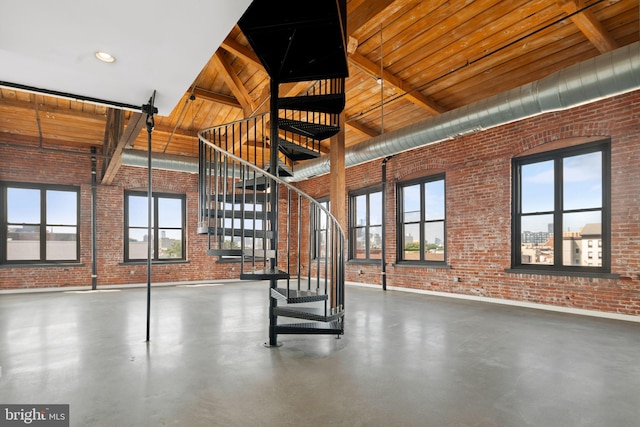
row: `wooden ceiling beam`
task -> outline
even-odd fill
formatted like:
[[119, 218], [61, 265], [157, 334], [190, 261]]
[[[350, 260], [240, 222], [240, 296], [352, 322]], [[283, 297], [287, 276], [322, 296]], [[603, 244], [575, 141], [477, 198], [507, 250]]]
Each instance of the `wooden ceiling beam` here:
[[113, 181], [122, 163], [122, 151], [128, 146], [132, 145], [140, 132], [145, 127], [146, 121], [146, 116], [138, 112], [134, 112], [129, 119], [127, 126], [120, 138], [109, 161], [109, 163], [104, 173], [101, 181], [103, 185], [110, 185]]
[[220, 51], [217, 51], [212, 58], [214, 64], [220, 75], [229, 87], [236, 98], [240, 103], [245, 113], [245, 117], [250, 117], [251, 112], [255, 110], [255, 107], [248, 92], [241, 81], [228, 62], [220, 53]]
[[221, 45], [223, 49], [241, 58], [245, 61], [250, 63], [262, 70], [265, 70], [261, 62], [255, 53], [252, 49], [241, 44], [235, 40], [229, 37], [227, 37]]
[[581, 0], [566, 0], [558, 0], [558, 4], [563, 11], [569, 15], [571, 20], [598, 50], [602, 53], [608, 52], [617, 48], [618, 46], [615, 40], [598, 20], [594, 13], [590, 9], [581, 10], [582, 4]]
[[368, 0], [363, 2], [351, 10], [348, 10], [347, 15], [347, 30], [349, 34], [352, 34], [365, 24], [371, 21], [377, 15], [393, 3], [396, 0]]
[[407, 83], [390, 72], [386, 70], [382, 70], [382, 76], [380, 66], [355, 51], [349, 58], [352, 64], [369, 74], [378, 78], [382, 78], [384, 82], [394, 87], [400, 92], [404, 94], [404, 98], [434, 115], [440, 114], [446, 111], [443, 107], [439, 105], [434, 101], [427, 97]]
[[239, 101], [235, 98], [230, 96], [221, 94], [204, 89], [196, 87], [192, 87], [189, 93], [193, 93], [196, 98], [204, 101], [217, 103], [229, 106], [235, 108], [243, 108]]
[[355, 120], [347, 120], [345, 124], [347, 126], [358, 133], [364, 136], [372, 138], [381, 134], [375, 130], [363, 125]]
[[[109, 108], [107, 111], [107, 119], [105, 125], [103, 148], [103, 152], [108, 158], [112, 157], [118, 142], [124, 130], [125, 115], [122, 109]], [[106, 160], [103, 164], [103, 171], [102, 169], [103, 176], [107, 168], [108, 163]]]

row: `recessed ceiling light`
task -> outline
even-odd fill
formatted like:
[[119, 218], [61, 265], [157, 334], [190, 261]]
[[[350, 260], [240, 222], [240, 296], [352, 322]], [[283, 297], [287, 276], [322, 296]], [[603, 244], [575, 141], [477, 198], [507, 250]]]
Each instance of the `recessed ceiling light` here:
[[111, 63], [115, 62], [115, 57], [110, 54], [106, 52], [100, 51], [99, 51], [95, 53], [96, 58], [104, 62]]

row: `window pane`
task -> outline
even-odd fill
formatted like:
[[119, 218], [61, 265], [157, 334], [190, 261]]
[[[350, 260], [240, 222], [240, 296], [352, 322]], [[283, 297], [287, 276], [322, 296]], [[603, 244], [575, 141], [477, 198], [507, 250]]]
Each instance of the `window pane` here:
[[365, 228], [359, 228], [355, 230], [356, 237], [355, 235], [354, 254], [354, 258], [361, 259], [366, 259], [366, 241]]
[[355, 217], [356, 221], [355, 226], [363, 226], [367, 225], [366, 220], [366, 195], [362, 195], [355, 198], [356, 202], [356, 212]]
[[382, 235], [382, 230], [380, 226], [375, 227], [370, 227], [369, 232], [369, 259], [381, 259]]
[[40, 190], [36, 189], [11, 188], [7, 188], [7, 205], [8, 223], [26, 224], [40, 224]]
[[404, 226], [404, 231], [403, 240], [404, 244], [403, 259], [406, 260], [420, 260], [420, 224], [410, 224]]
[[429, 182], [425, 184], [425, 220], [440, 220], [445, 218], [445, 207], [444, 180], [439, 180], [437, 181]]
[[15, 226], [11, 225], [8, 227], [7, 242], [7, 260], [40, 260], [40, 231], [39, 226]]
[[178, 259], [183, 258], [182, 237], [182, 230], [177, 230], [173, 229], [167, 230], [160, 229], [159, 254], [159, 259], [171, 259], [173, 258]]
[[[48, 190], [46, 193], [47, 204], [46, 209], [46, 216], [47, 224], [52, 225], [77, 225], [77, 192]], [[75, 250], [74, 255], [73, 259], [75, 259]]]
[[147, 239], [148, 233], [148, 229], [139, 229], [135, 228], [129, 230], [129, 241], [128, 243], [129, 259], [147, 259], [148, 247]]
[[129, 201], [128, 205], [129, 213], [129, 226], [136, 227], [147, 227], [148, 217], [148, 201], [147, 197], [137, 196], [129, 196]]
[[592, 266], [602, 266], [601, 260], [593, 256], [593, 251], [594, 241], [601, 245], [602, 239], [602, 216], [601, 211], [592, 211], [590, 212], [584, 212], [564, 214], [563, 219], [564, 230], [563, 231], [563, 257], [562, 261], [563, 265]]
[[370, 193], [369, 200], [369, 225], [382, 225], [382, 193], [380, 192]]
[[521, 171], [522, 180], [521, 189], [522, 213], [547, 212], [554, 210], [554, 161], [548, 161], [524, 165], [522, 166]]
[[521, 218], [521, 264], [538, 264], [553, 265], [554, 261], [553, 232], [553, 215], [532, 215], [530, 216], [525, 216]]
[[403, 212], [404, 216], [403, 221], [406, 222], [415, 222], [420, 221], [420, 185], [411, 185], [403, 188]]
[[425, 239], [424, 252], [425, 250], [424, 259], [427, 261], [444, 261], [444, 221], [440, 221], [436, 222], [430, 222], [425, 224]]
[[47, 227], [46, 258], [48, 260], [77, 260], [77, 228], [70, 226], [56, 226], [54, 227]]
[[182, 200], [173, 198], [158, 198], [158, 227], [177, 228], [182, 228]]
[[598, 208], [602, 206], [602, 152], [595, 152], [593, 153], [565, 158], [563, 162], [563, 205], [564, 210], [582, 209], [589, 208]]

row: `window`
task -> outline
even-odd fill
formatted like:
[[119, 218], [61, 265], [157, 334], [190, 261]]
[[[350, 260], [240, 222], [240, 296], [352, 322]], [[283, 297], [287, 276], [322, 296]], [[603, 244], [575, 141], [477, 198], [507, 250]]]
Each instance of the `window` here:
[[414, 262], [428, 262], [445, 263], [445, 179], [443, 174], [432, 176], [399, 184], [397, 192], [398, 196], [398, 248], [402, 248], [398, 252], [399, 261]]
[[79, 187], [74, 187], [28, 184], [3, 184], [2, 230], [4, 235], [2, 249], [2, 263], [79, 262], [79, 247], [78, 228], [80, 207], [79, 202]]
[[377, 260], [381, 259], [382, 241], [382, 193], [379, 188], [373, 189], [361, 190], [350, 195], [350, 258], [360, 260]]
[[[512, 261], [513, 267], [525, 267], [531, 269], [596, 272], [609, 272], [609, 196], [610, 192], [609, 167], [609, 142], [598, 142], [514, 159], [513, 170], [514, 195], [513, 212], [513, 250]], [[594, 239], [603, 249], [604, 257], [592, 266], [593, 253], [586, 248], [592, 248]], [[522, 237], [532, 232], [544, 234], [546, 238], [544, 242], [531, 242]], [[582, 257], [572, 256], [582, 252]]]
[[[327, 243], [331, 238], [330, 234], [331, 230], [328, 226], [328, 217], [326, 213], [319, 209], [315, 209], [314, 205], [310, 205], [310, 220], [314, 231], [311, 237], [312, 241], [311, 243], [312, 259], [326, 258], [327, 254]], [[319, 204], [328, 211], [330, 210], [329, 200], [325, 198], [317, 200]]]
[[[154, 193], [152, 199], [152, 261], [185, 260], [185, 195], [179, 195]], [[148, 260], [148, 202], [147, 193], [127, 191], [125, 195], [125, 261]]]

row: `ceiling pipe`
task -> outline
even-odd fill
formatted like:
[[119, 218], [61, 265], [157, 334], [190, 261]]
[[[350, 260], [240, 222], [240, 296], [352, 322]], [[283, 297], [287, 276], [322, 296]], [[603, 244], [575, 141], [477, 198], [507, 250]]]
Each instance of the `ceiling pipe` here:
[[[573, 108], [589, 103], [640, 89], [640, 41], [631, 44], [559, 71], [539, 80], [442, 114], [435, 116], [401, 129], [383, 134], [346, 148], [345, 155], [345, 166], [349, 167], [416, 148], [452, 139], [541, 114]], [[295, 166], [294, 176], [287, 180], [293, 182], [329, 173], [329, 155], [316, 158]]]
[[[152, 168], [198, 174], [198, 162], [197, 158], [159, 153], [153, 153], [152, 160]], [[127, 149], [122, 151], [122, 164], [126, 166], [147, 167], [148, 163], [148, 152], [139, 150]]]

